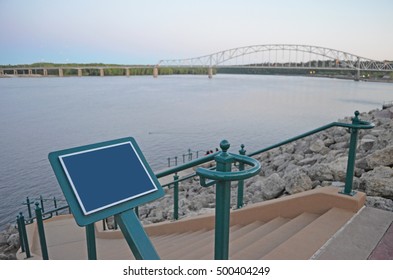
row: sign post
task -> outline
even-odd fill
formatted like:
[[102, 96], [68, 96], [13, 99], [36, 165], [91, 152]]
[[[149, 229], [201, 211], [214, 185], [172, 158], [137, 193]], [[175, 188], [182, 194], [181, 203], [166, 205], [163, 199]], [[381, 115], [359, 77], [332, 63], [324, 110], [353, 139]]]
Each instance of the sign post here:
[[76, 221], [79, 226], [87, 226], [91, 228], [94, 223], [110, 216], [114, 216], [136, 259], [160, 259], [144, 230], [142, 225], [134, 211], [135, 207], [157, 199], [164, 195], [163, 189], [145, 159], [134, 138], [129, 137], [120, 139], [84, 146], [49, 153], [49, 160], [59, 183]]

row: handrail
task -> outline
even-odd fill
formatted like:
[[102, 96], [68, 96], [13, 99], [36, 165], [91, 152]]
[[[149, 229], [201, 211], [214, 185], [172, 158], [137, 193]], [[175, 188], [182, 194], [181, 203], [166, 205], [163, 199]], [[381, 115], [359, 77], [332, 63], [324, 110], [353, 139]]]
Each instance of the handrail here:
[[200, 176], [201, 180], [201, 185], [204, 186], [204, 178], [220, 181], [235, 181], [244, 180], [253, 176], [257, 175], [261, 169], [261, 165], [260, 162], [252, 158], [246, 156], [242, 156], [230, 153], [227, 153], [230, 158], [237, 161], [242, 163], [251, 165], [253, 167], [250, 169], [234, 172], [214, 171], [204, 168], [199, 167], [195, 172]]
[[[330, 128], [335, 127], [341, 127], [348, 128], [351, 135], [350, 140], [345, 187], [342, 193], [346, 195], [353, 195], [352, 187], [356, 154], [357, 137], [359, 129], [370, 129], [376, 126], [372, 123], [363, 121], [358, 118], [359, 112], [355, 111], [355, 117], [352, 118], [352, 123], [333, 122], [315, 129], [262, 149], [247, 154], [242, 145], [238, 155], [227, 153], [230, 143], [222, 141], [220, 145], [223, 151], [207, 155], [201, 158], [196, 159], [182, 165], [178, 166], [159, 172], [155, 174], [158, 179], [169, 175], [174, 174], [174, 180], [162, 186], [169, 187], [173, 186], [175, 190], [174, 203], [175, 212], [177, 211], [176, 202], [178, 198], [178, 183], [198, 175], [202, 176], [201, 181], [201, 185], [209, 186], [216, 182], [203, 183], [205, 177], [217, 180], [221, 187], [217, 187], [217, 191], [226, 189], [221, 195], [226, 199], [221, 198], [216, 201], [216, 210], [229, 208], [228, 191], [230, 195], [230, 180], [239, 180], [239, 192], [243, 192], [243, 180], [258, 173], [261, 165], [259, 161], [251, 157], [295, 141]], [[25, 222], [22, 212], [18, 215], [17, 222], [21, 236], [22, 252], [26, 250], [26, 256], [30, 257], [26, 232], [25, 225], [34, 221], [38, 217], [31, 217], [31, 211], [29, 198], [25, 201], [29, 211], [29, 218]], [[55, 197], [53, 200], [56, 208], [50, 211], [44, 212], [43, 199], [41, 195], [40, 199], [41, 207], [36, 202], [36, 209], [42, 212], [43, 220], [51, 218], [54, 213], [68, 208], [68, 205], [58, 208], [57, 209]], [[217, 166], [209, 169], [199, 168], [194, 172], [180, 178], [177, 175], [178, 172], [215, 160]], [[220, 258], [226, 258], [228, 253], [226, 249], [222, 249], [219, 253], [216, 249], [215, 254]], [[235, 172], [231, 172], [231, 164], [236, 161], [239, 161], [239, 171]], [[244, 171], [244, 163], [254, 166]], [[238, 209], [243, 205], [243, 201], [238, 201]], [[238, 200], [242, 199], [243, 195], [238, 193]], [[174, 212], [174, 219], [177, 219], [178, 214]], [[221, 243], [227, 243], [227, 240], [220, 240]], [[224, 215], [226, 221], [229, 215]], [[228, 237], [226, 229], [224, 234]], [[217, 171], [210, 171], [213, 169], [217, 169]], [[221, 232], [216, 235], [220, 236]], [[227, 220], [224, 224], [228, 224]], [[217, 237], [217, 240], [221, 238]]]
[[[375, 127], [376, 126], [372, 123], [361, 121], [362, 123], [357, 124], [352, 124], [337, 122], [333, 122], [329, 124], [325, 125], [313, 130], [304, 133], [299, 135], [280, 142], [262, 149], [253, 152], [248, 154], [248, 156], [254, 156], [270, 150], [284, 145], [298, 140], [325, 130], [329, 129], [333, 127], [341, 127], [357, 129], [370, 129]], [[356, 110], [355, 115], [356, 117], [356, 112], [359, 112], [357, 111]]]

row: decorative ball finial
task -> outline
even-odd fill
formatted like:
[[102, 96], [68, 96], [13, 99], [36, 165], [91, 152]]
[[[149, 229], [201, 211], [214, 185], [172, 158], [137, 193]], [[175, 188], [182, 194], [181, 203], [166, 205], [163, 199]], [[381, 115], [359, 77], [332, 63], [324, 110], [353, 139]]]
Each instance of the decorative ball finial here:
[[229, 150], [230, 144], [227, 140], [222, 140], [220, 143], [220, 148], [221, 148], [223, 152], [227, 152], [228, 148]]
[[356, 118], [358, 117], [360, 113], [358, 113], [360, 112], [356, 110], [354, 113]]

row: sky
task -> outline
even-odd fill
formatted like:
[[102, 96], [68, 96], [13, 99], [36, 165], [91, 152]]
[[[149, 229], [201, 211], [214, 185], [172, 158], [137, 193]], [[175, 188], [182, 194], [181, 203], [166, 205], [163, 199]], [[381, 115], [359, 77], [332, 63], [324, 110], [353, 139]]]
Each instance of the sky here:
[[393, 0], [385, 0], [236, 0], [60, 0], [0, 0], [0, 65], [17, 64], [28, 64], [36, 62], [75, 63], [155, 64], [162, 59], [175, 59], [202, 56], [232, 48], [252, 45], [275, 44], [303, 44], [332, 48], [375, 60], [393, 60]]

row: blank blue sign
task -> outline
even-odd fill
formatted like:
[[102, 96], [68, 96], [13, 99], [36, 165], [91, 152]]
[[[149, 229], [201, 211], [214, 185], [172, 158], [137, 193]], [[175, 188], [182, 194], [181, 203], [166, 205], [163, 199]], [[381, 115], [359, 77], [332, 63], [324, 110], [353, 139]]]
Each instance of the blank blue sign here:
[[158, 188], [147, 170], [132, 143], [127, 141], [120, 143], [72, 153], [60, 155], [58, 157], [65, 173], [84, 215], [90, 214], [136, 198], [157, 191]]

